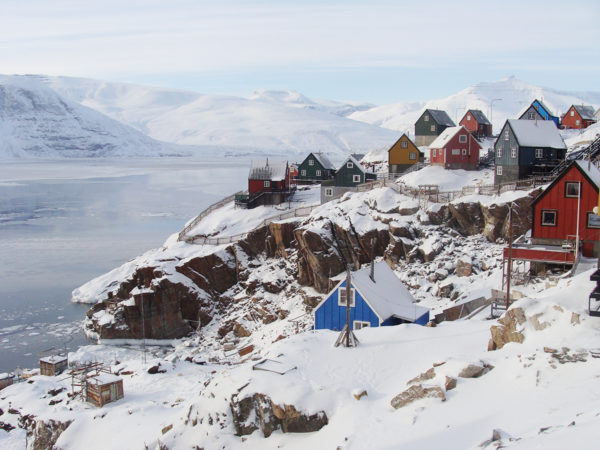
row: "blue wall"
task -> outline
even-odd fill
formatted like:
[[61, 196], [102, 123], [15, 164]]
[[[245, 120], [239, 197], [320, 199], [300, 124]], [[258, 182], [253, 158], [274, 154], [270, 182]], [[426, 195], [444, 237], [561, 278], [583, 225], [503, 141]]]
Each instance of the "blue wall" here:
[[554, 121], [555, 125], [558, 126], [559, 124], [559, 118], [555, 116], [550, 115], [550, 114], [536, 99], [533, 103], [540, 115], [546, 120], [550, 120]]
[[[328, 329], [341, 331], [346, 323], [346, 306], [338, 306], [338, 297], [339, 287], [335, 289], [327, 299], [315, 312], [315, 329]], [[373, 311], [360, 295], [357, 290], [355, 293], [355, 306], [350, 309], [350, 324], [352, 325], [354, 320], [370, 322], [371, 327], [379, 327], [379, 319]], [[346, 280], [340, 286], [346, 288]]]

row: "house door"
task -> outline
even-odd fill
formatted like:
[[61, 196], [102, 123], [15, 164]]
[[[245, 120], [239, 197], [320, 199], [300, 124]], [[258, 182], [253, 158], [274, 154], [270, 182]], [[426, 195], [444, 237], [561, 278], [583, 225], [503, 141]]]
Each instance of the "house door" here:
[[117, 400], [118, 394], [117, 385], [116, 383], [110, 385], [110, 401], [114, 401]]

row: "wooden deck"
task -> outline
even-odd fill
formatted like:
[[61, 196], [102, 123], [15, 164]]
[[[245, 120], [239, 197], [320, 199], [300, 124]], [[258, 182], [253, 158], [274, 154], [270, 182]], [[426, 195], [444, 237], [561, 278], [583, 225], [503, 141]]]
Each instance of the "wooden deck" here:
[[[517, 260], [550, 263], [573, 265], [575, 261], [575, 253], [570, 249], [564, 249], [558, 246], [524, 245], [512, 246], [511, 260]], [[509, 248], [503, 248], [503, 254], [504, 258], [509, 258]]]

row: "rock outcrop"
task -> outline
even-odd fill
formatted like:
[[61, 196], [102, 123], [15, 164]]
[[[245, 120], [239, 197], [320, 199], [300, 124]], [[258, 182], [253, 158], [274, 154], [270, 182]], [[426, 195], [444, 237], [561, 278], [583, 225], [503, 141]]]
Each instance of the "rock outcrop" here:
[[500, 326], [495, 325], [490, 328], [491, 334], [491, 338], [488, 345], [488, 350], [494, 350], [502, 348], [506, 343], [513, 342], [522, 343], [524, 340], [524, 336], [521, 331], [521, 326], [525, 323], [526, 319], [525, 314], [522, 308], [514, 308], [508, 310], [502, 318], [498, 319]]
[[401, 393], [394, 397], [391, 401], [391, 405], [394, 409], [398, 409], [423, 398], [438, 398], [442, 401], [446, 400], [444, 392], [440, 387], [436, 386], [428, 387], [427, 388], [420, 384], [416, 385], [413, 385]]

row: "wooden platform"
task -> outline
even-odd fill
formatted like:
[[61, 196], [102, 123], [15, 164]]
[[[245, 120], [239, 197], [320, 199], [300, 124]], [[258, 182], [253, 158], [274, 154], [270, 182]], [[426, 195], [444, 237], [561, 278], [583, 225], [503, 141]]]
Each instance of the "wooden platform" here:
[[[529, 246], [522, 245], [518, 246], [513, 246], [512, 249], [511, 260], [519, 260], [537, 262], [562, 264], [573, 265], [575, 261], [575, 254], [572, 250], [563, 248], [558, 246], [551, 246], [531, 245]], [[508, 258], [509, 254], [509, 248], [503, 248], [503, 254], [504, 258]]]

